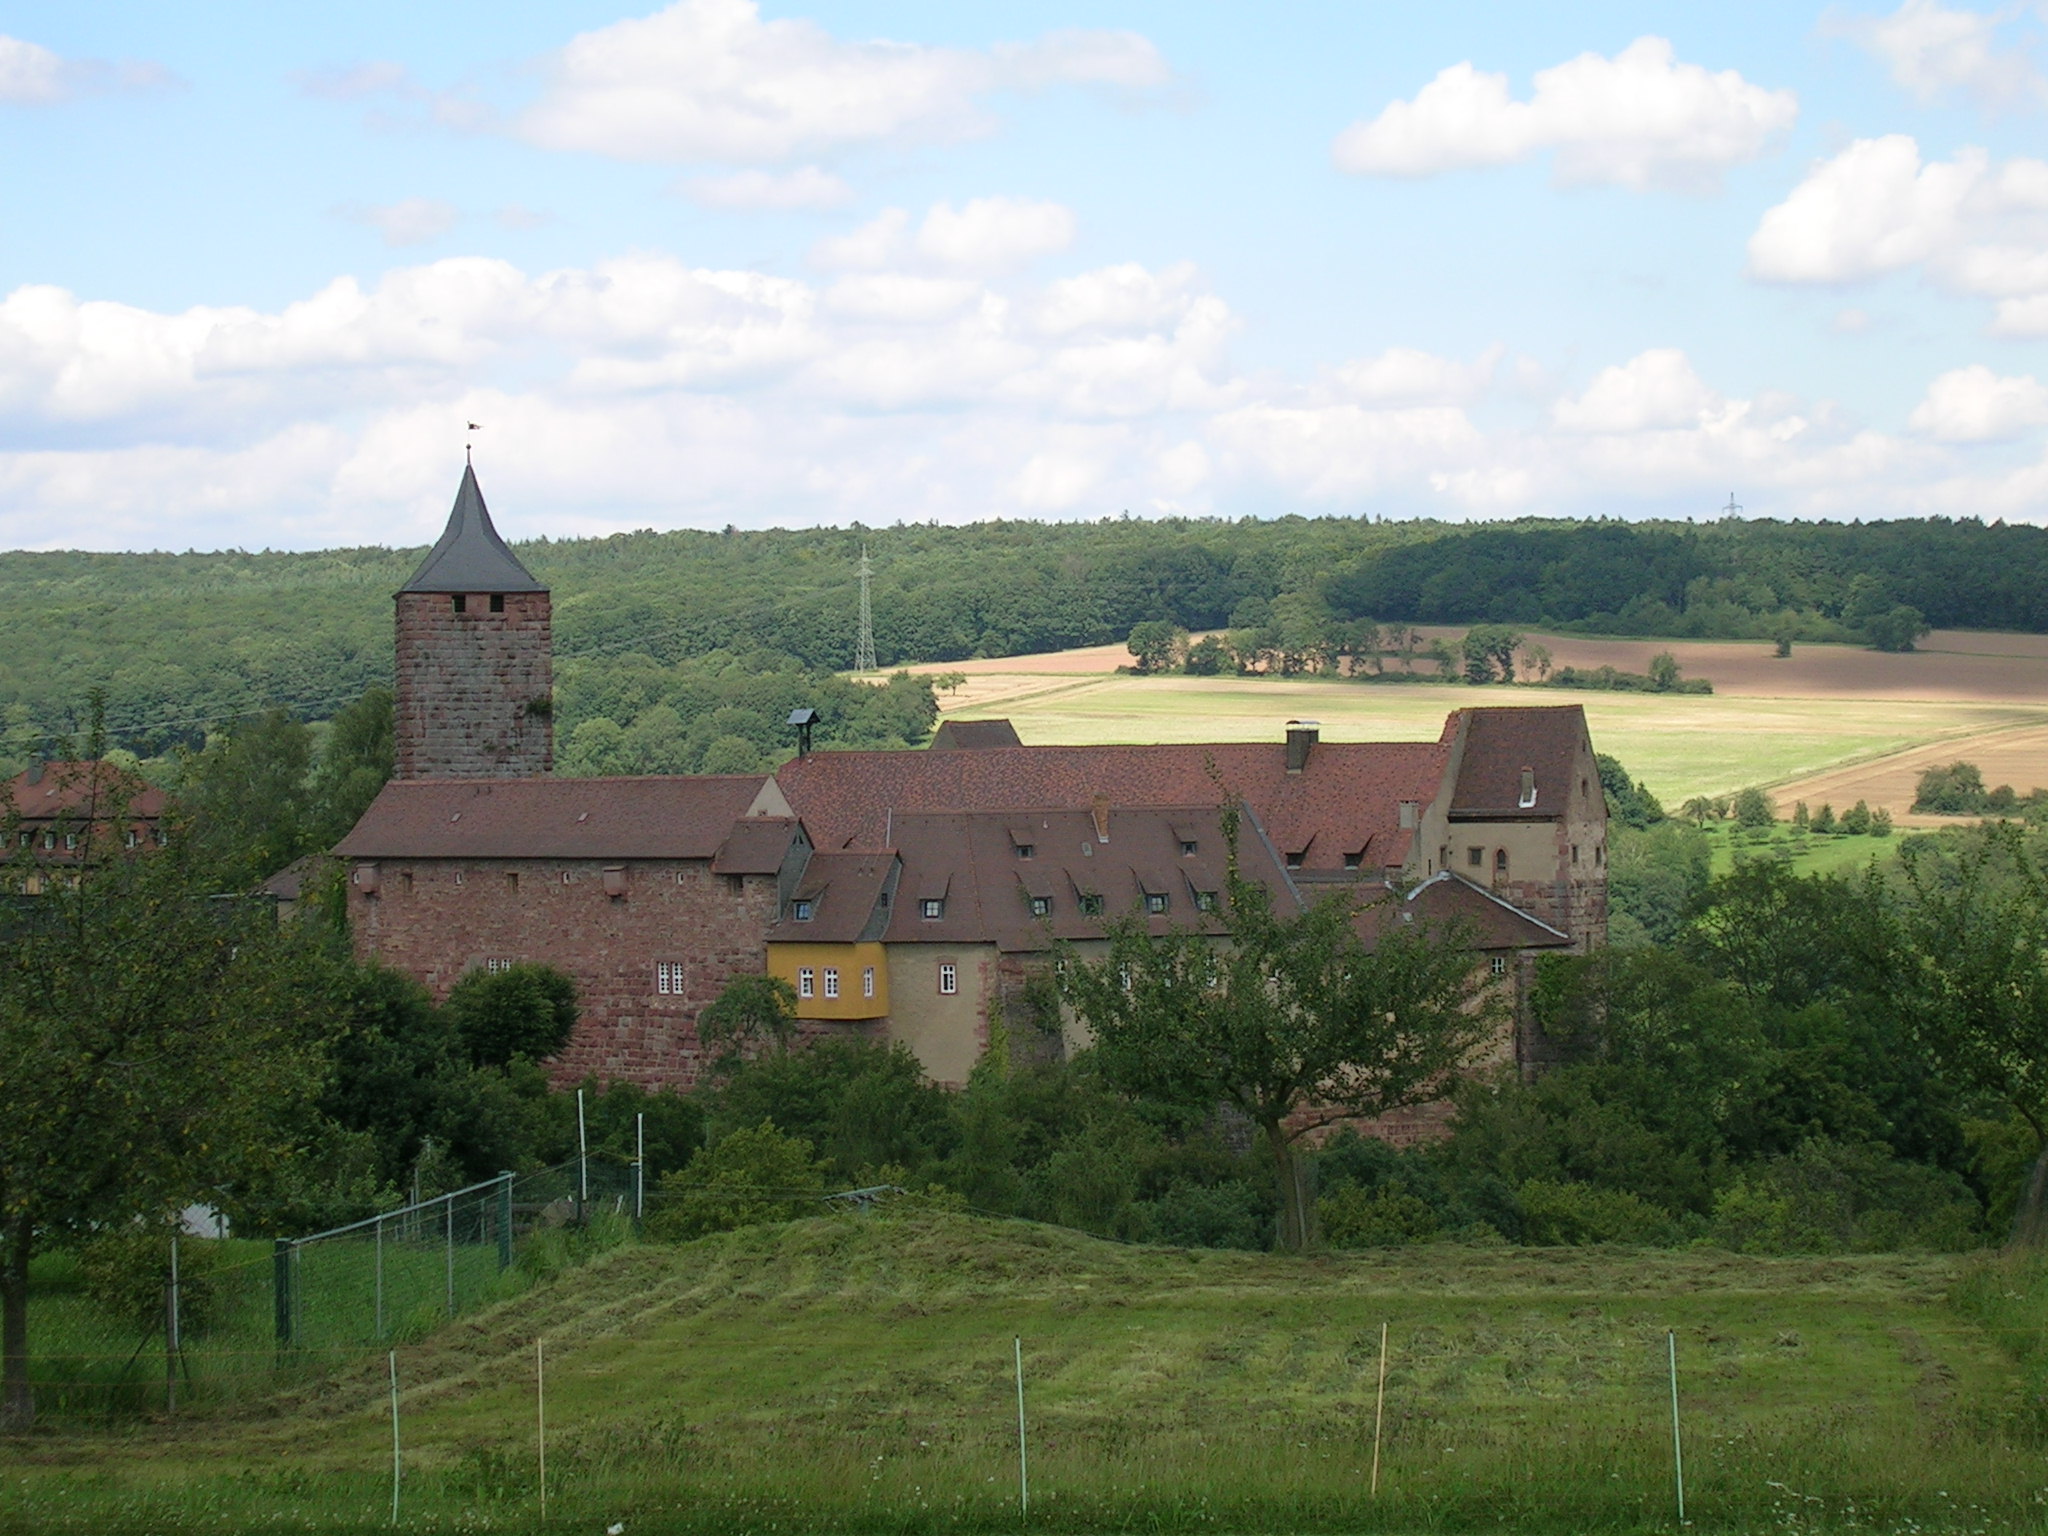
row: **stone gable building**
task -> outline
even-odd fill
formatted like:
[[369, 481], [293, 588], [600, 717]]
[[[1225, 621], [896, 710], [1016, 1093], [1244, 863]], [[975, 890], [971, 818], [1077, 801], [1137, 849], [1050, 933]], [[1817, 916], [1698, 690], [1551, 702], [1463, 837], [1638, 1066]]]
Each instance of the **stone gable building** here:
[[[396, 598], [398, 775], [334, 852], [349, 863], [349, 908], [358, 951], [415, 975], [440, 997], [467, 971], [532, 960], [558, 967], [578, 983], [583, 1019], [553, 1073], [688, 1087], [705, 1067], [694, 1020], [733, 975], [770, 972], [790, 982], [807, 1033], [850, 1032], [907, 1043], [935, 1081], [959, 1084], [1016, 1010], [1059, 939], [1090, 953], [1118, 915], [1223, 934], [1223, 807], [1239, 807], [1241, 865], [1287, 905], [1346, 886], [1365, 902], [1360, 925], [1459, 919], [1475, 934], [1476, 962], [1520, 996], [1541, 953], [1599, 947], [1606, 937], [1606, 809], [1580, 706], [1454, 709], [1434, 742], [1326, 743], [1314, 722], [1292, 721], [1272, 742], [1081, 747], [1024, 745], [1008, 721], [946, 721], [924, 751], [802, 752], [771, 775], [553, 779], [549, 595], [495, 534], [473, 472], [466, 468], [446, 532]], [[1520, 1007], [1495, 1057], [1533, 1064], [1541, 1045]], [[1041, 1048], [1070, 1049], [1083, 1043], [1055, 1021]], [[1381, 1130], [1397, 1139], [1426, 1132], [1425, 1118]]]

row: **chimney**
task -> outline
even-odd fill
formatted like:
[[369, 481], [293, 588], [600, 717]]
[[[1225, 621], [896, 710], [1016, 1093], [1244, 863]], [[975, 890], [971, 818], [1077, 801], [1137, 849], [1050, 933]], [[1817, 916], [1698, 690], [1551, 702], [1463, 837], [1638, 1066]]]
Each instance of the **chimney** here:
[[1291, 720], [1286, 725], [1286, 769], [1289, 774], [1299, 774], [1304, 770], [1312, 749], [1319, 741], [1319, 722], [1314, 720]]
[[42, 782], [47, 764], [45, 760], [39, 758], [32, 763], [27, 771], [26, 781], [29, 786], [38, 785]]
[[801, 707], [791, 712], [786, 723], [798, 729], [798, 758], [807, 757], [812, 749], [812, 729], [821, 717], [815, 708]]
[[1107, 795], [1098, 793], [1094, 798], [1092, 806], [1092, 813], [1098, 842], [1104, 844], [1109, 843], [1109, 815], [1110, 803]]

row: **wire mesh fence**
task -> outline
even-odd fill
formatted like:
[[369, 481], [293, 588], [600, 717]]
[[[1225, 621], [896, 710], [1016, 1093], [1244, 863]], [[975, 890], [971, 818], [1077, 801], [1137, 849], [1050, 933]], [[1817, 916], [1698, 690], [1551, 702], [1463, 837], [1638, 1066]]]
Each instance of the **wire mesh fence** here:
[[[563, 1266], [630, 1234], [646, 1201], [640, 1167], [594, 1156], [523, 1174], [509, 1173], [326, 1231], [268, 1242], [228, 1238], [140, 1238], [149, 1250], [114, 1300], [91, 1252], [52, 1252], [37, 1262], [31, 1290], [31, 1376], [39, 1418], [62, 1420], [117, 1418], [260, 1395], [289, 1373], [322, 1370], [352, 1355], [416, 1338], [448, 1320], [519, 1292], [536, 1273]], [[176, 1281], [164, 1261], [175, 1251]]]

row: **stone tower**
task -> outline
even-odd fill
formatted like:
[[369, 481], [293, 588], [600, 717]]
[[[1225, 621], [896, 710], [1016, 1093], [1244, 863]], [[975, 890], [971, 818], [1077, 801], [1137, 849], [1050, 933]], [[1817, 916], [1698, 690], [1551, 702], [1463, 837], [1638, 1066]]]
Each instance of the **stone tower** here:
[[397, 777], [522, 777], [548, 774], [553, 764], [550, 592], [526, 570], [494, 530], [472, 468], [466, 467], [446, 529], [413, 576], [396, 594], [395, 732]]

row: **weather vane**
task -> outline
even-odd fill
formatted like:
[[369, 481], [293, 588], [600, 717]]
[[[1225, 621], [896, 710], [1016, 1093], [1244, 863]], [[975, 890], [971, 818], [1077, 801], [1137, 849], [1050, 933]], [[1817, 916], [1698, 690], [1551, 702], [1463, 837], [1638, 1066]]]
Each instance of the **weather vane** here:
[[1743, 510], [1742, 506], [1736, 501], [1733, 491], [1731, 490], [1730, 500], [1726, 507], [1721, 509], [1725, 515], [1732, 517], [1740, 515]]
[[[466, 438], [465, 445], [465, 454], [466, 464], [472, 463], [472, 445]], [[482, 429], [482, 425], [471, 420], [467, 425], [467, 432], [472, 433]]]

